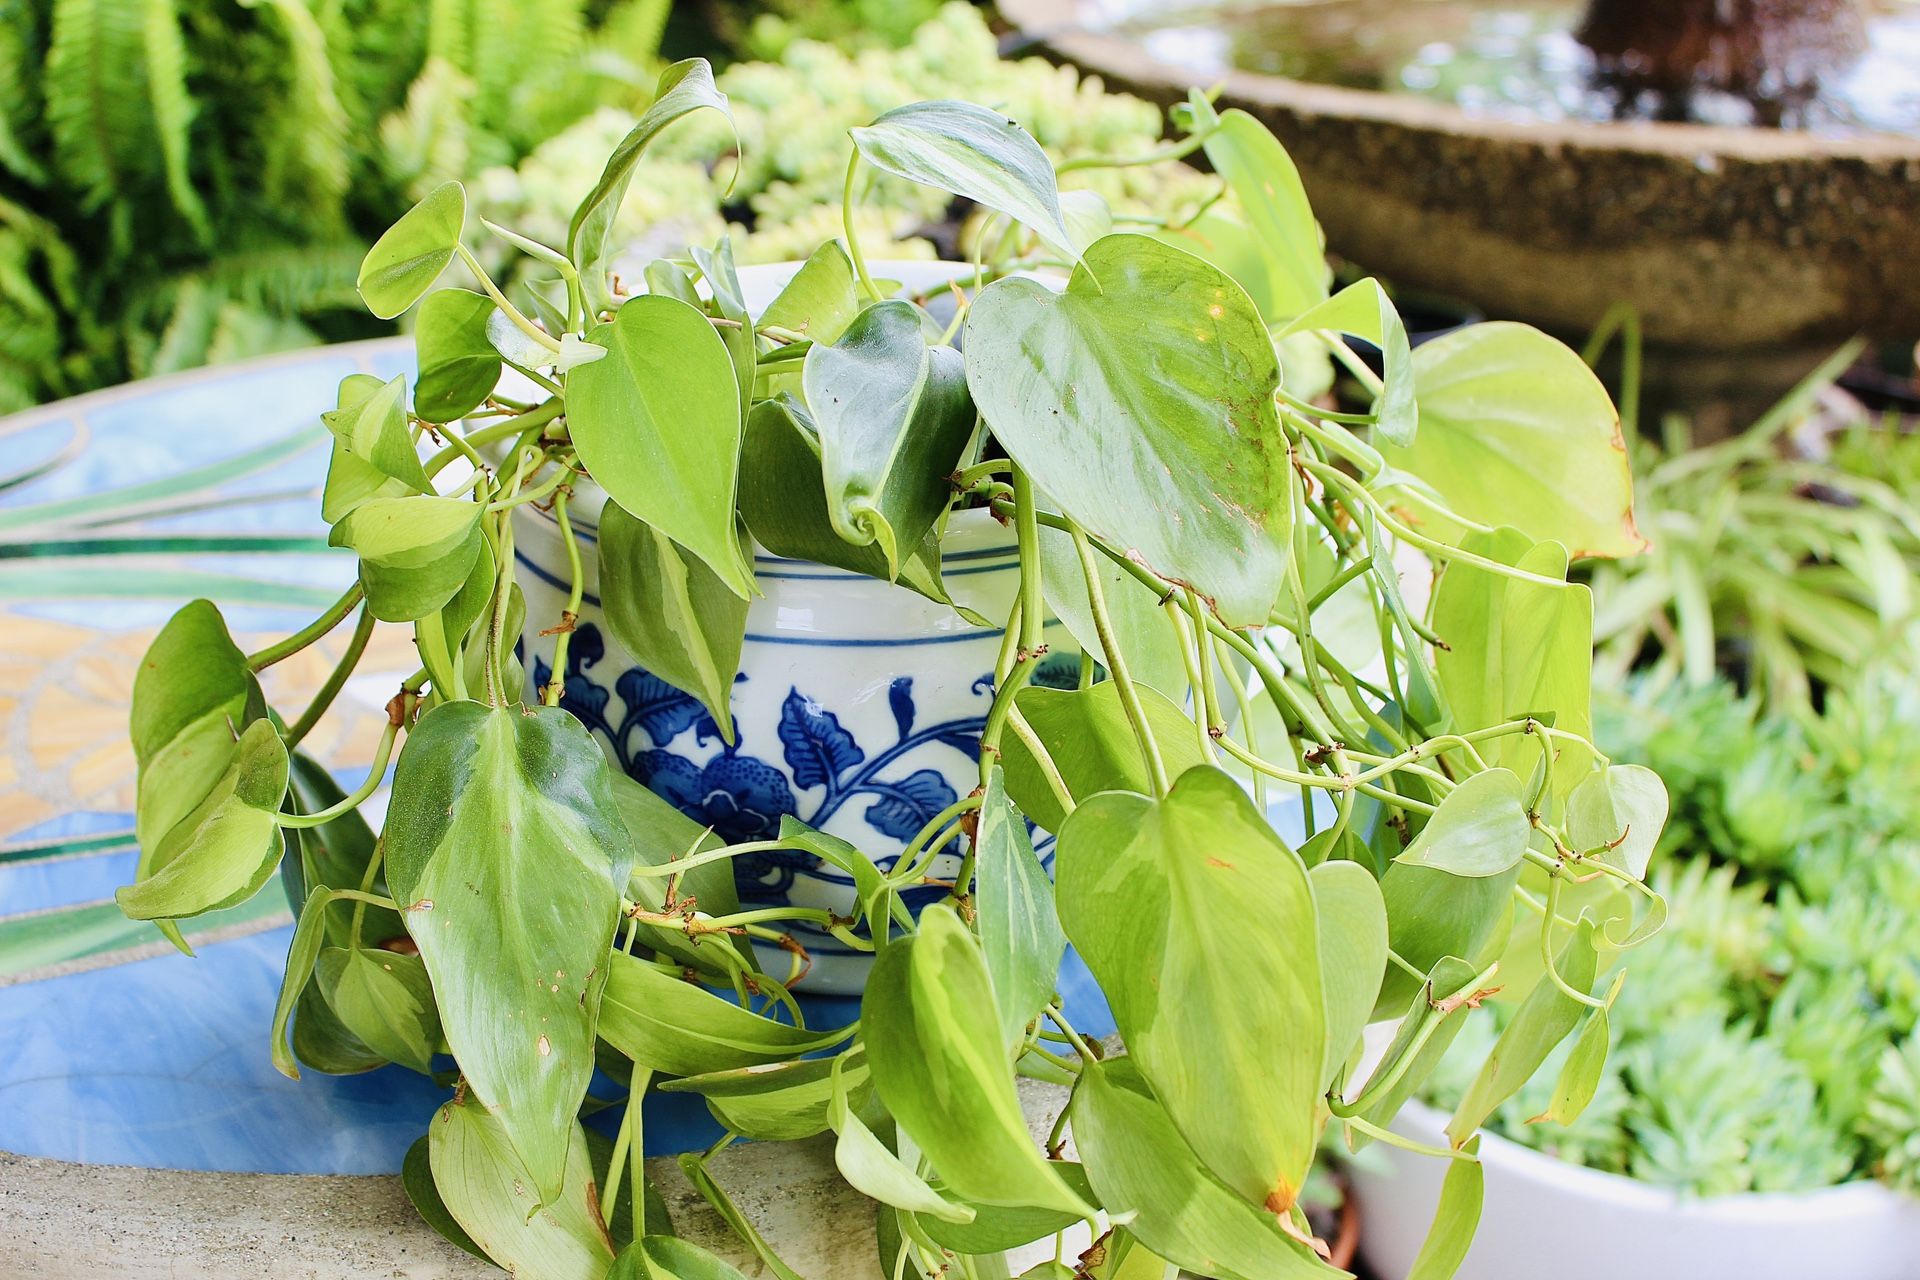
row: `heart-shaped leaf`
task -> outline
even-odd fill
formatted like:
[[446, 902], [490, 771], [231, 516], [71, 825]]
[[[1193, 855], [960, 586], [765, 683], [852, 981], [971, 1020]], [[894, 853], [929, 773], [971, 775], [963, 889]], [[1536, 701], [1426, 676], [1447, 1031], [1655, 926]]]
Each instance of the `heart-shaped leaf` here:
[[1326, 1037], [1313, 892], [1307, 869], [1264, 820], [1240, 785], [1219, 769], [1198, 767], [1181, 774], [1164, 800], [1123, 793], [1098, 794], [1080, 805], [1061, 827], [1056, 864], [1059, 911], [1067, 935], [1098, 979], [1130, 1054], [1202, 1162], [1239, 1196], [1281, 1214], [1294, 1205], [1313, 1157]]
[[1196, 128], [1207, 131], [1204, 149], [1210, 163], [1231, 189], [1267, 265], [1267, 294], [1273, 308], [1268, 318], [1276, 323], [1298, 316], [1327, 299], [1330, 274], [1324, 255], [1324, 237], [1314, 216], [1295, 164], [1280, 143], [1263, 124], [1237, 107], [1217, 116], [1197, 93], [1191, 100], [1196, 112]]
[[446, 288], [429, 296], [421, 307], [415, 330], [418, 371], [414, 411], [422, 420], [445, 424], [459, 420], [483, 403], [497, 385], [502, 368], [500, 356], [488, 336], [488, 323], [498, 309], [490, 298], [467, 290]]
[[[1462, 876], [1431, 867], [1396, 861], [1387, 866], [1380, 883], [1389, 922], [1390, 946], [1395, 954], [1419, 971], [1429, 973], [1446, 957], [1462, 957], [1483, 967], [1503, 952], [1513, 918], [1512, 890], [1520, 874], [1517, 866], [1502, 874], [1479, 877]], [[1373, 1015], [1374, 1021], [1401, 1013], [1421, 983], [1397, 965], [1388, 965]]]
[[440, 1023], [429, 978], [420, 957], [381, 950], [329, 947], [318, 955], [318, 972], [335, 1015], [360, 1041], [386, 1059], [430, 1075], [431, 1059], [440, 1041]]
[[992, 985], [978, 941], [950, 908], [937, 904], [923, 912], [919, 933], [882, 949], [874, 961], [863, 1006], [863, 1025], [870, 1071], [883, 1103], [932, 1162], [946, 1188], [963, 1198], [985, 1204], [1048, 1208], [1090, 1216], [1092, 1211], [1047, 1162], [1027, 1130], [995, 1009]]
[[364, 389], [365, 383], [342, 382], [340, 407], [321, 416], [334, 438], [350, 453], [383, 474], [401, 482], [411, 492], [424, 493], [431, 489], [410, 435], [405, 412], [406, 386], [404, 377], [398, 376], [372, 389], [365, 396], [349, 398], [348, 385]]
[[381, 621], [410, 622], [441, 609], [463, 588], [481, 551], [480, 504], [462, 499], [422, 495], [393, 498], [372, 498], [358, 505], [331, 530], [329, 545], [351, 548], [360, 558], [359, 574], [371, 613]]
[[615, 219], [637, 164], [651, 140], [669, 124], [698, 109], [711, 108], [733, 122], [727, 98], [715, 86], [711, 66], [705, 59], [693, 58], [671, 64], [660, 76], [652, 102], [609, 158], [600, 177], [571, 217], [566, 245], [567, 255], [576, 266], [590, 307], [595, 313], [608, 309], [611, 299], [606, 276], [612, 250], [611, 239]]
[[1372, 1014], [1388, 957], [1388, 922], [1385, 904], [1377, 881], [1368, 869], [1353, 861], [1328, 861], [1310, 868], [1318, 930], [1321, 989], [1327, 1029], [1326, 1054], [1322, 1067], [1322, 1089], [1330, 1085], [1351, 1054]]
[[[1079, 803], [1103, 791], [1150, 792], [1153, 786], [1114, 684], [1109, 680], [1082, 690], [1058, 690], [1040, 686], [1023, 687], [1015, 696], [1015, 705], [1051, 758], [1070, 795]], [[1002, 758], [1008, 794], [1023, 813], [1046, 830], [1059, 832], [1067, 815], [1021, 735], [1008, 734], [1002, 742]], [[1140, 698], [1170, 777], [1207, 762], [1196, 740], [1192, 721], [1175, 705], [1152, 689], [1141, 689]]]
[[762, 329], [778, 329], [804, 336], [817, 343], [836, 343], [860, 310], [854, 269], [844, 248], [836, 241], [829, 241], [819, 247], [768, 306], [757, 322]]
[[981, 292], [968, 313], [965, 352], [970, 390], [985, 420], [1008, 452], [1071, 520], [1139, 560], [1164, 578], [1196, 587], [1230, 626], [1264, 624], [1284, 578], [1291, 508], [1286, 479], [1287, 447], [1272, 397], [1281, 377], [1267, 329], [1240, 285], [1204, 260], [1142, 235], [1109, 235], [1089, 248], [1063, 294], [1020, 277], [998, 280]]
[[1052, 996], [1066, 940], [1055, 912], [1052, 885], [1033, 848], [1025, 820], [1007, 797], [1003, 771], [997, 766], [991, 771], [981, 803], [975, 840], [977, 925], [1003, 1031], [1010, 1049], [1024, 1040], [1027, 1026]]
[[612, 502], [604, 508], [599, 527], [598, 566], [604, 617], [615, 639], [644, 669], [699, 699], [728, 743], [735, 741], [730, 695], [739, 664], [749, 606], [708, 565]]
[[[322, 494], [322, 516], [330, 524], [336, 524], [359, 505], [375, 497], [392, 498], [423, 491], [395, 478], [355, 453], [340, 435], [334, 434], [331, 440], [330, 464]], [[336, 409], [332, 415], [323, 415], [323, 420], [335, 415], [343, 420], [386, 386], [380, 379], [364, 374], [350, 374], [339, 383]]]
[[930, 348], [922, 336], [918, 309], [906, 301], [888, 301], [864, 309], [833, 346], [816, 343], [805, 356], [803, 385], [820, 443], [829, 518], [837, 534], [849, 543], [877, 545], [885, 557], [890, 577], [898, 577], [901, 558], [920, 547], [953, 496], [949, 481], [971, 436], [975, 419], [962, 359], [951, 347]]
[[1378, 433], [1388, 441], [1404, 446], [1413, 443], [1419, 419], [1411, 364], [1412, 351], [1401, 316], [1379, 282], [1369, 277], [1354, 283], [1299, 315], [1276, 334], [1277, 339], [1296, 333], [1331, 330], [1362, 338], [1381, 351], [1384, 385], [1373, 406]]
[[1319, 1261], [1305, 1245], [1281, 1232], [1274, 1215], [1247, 1202], [1201, 1165], [1172, 1116], [1155, 1097], [1131, 1056], [1085, 1065], [1069, 1111], [1076, 1145], [1085, 1156], [1090, 1179], [1109, 1215], [1127, 1221], [1127, 1229], [1157, 1254], [1191, 1272], [1228, 1280], [1329, 1280], [1344, 1274]]
[[845, 1086], [833, 1075], [828, 1119], [837, 1137], [834, 1160], [846, 1181], [857, 1190], [878, 1201], [915, 1214], [964, 1223], [973, 1220], [973, 1210], [945, 1199], [873, 1134], [848, 1104]]
[[1004, 115], [973, 103], [942, 100], [913, 103], [884, 113], [867, 126], [850, 130], [862, 157], [876, 167], [909, 180], [960, 195], [1028, 226], [1048, 244], [1071, 259], [1079, 255], [1063, 216], [1057, 180], [1052, 163], [1030, 133]]
[[620, 897], [632, 859], [630, 837], [612, 798], [610, 770], [600, 747], [578, 720], [558, 708], [487, 707], [471, 702], [447, 702], [427, 712], [409, 734], [398, 764], [385, 834], [387, 876], [429, 973], [450, 1046], [471, 1088], [493, 1113], [531, 1175], [534, 1197], [518, 1209], [522, 1219], [535, 1202], [552, 1205], [568, 1175], [568, 1146], [576, 1112], [593, 1069], [595, 1029]]
[[753, 1065], [781, 1062], [829, 1047], [846, 1039], [846, 1031], [804, 1029], [761, 1016], [651, 963], [617, 952], [612, 960], [600, 1017], [599, 1034], [612, 1046], [642, 1066], [672, 1075], [695, 1075]]
[[593, 478], [627, 511], [708, 563], [734, 593], [746, 598], [753, 588], [735, 533], [734, 510], [742, 428], [731, 356], [706, 315], [668, 296], [643, 295], [622, 304], [613, 321], [599, 326], [588, 336], [610, 356], [571, 371], [566, 382], [568, 420], [574, 444]]
[[380, 236], [364, 258], [357, 280], [357, 290], [372, 314], [382, 319], [393, 319], [425, 295], [453, 258], [461, 239], [466, 211], [466, 193], [459, 182], [449, 181], [432, 190]]
[[837, 1058], [812, 1058], [781, 1063], [761, 1064], [664, 1081], [658, 1086], [662, 1091], [696, 1093], [706, 1100], [709, 1110], [728, 1128], [758, 1141], [791, 1141], [827, 1131], [836, 1067], [849, 1104], [856, 1112], [865, 1107], [873, 1092], [863, 1049], [857, 1046]]
[[1633, 522], [1631, 474], [1617, 412], [1602, 384], [1577, 354], [1558, 341], [1524, 324], [1498, 322], [1477, 324], [1425, 343], [1412, 354], [1421, 430], [1409, 447], [1383, 442], [1382, 453], [1390, 463], [1422, 478], [1456, 512], [1480, 524], [1514, 526], [1535, 540], [1554, 540], [1570, 549], [1572, 557], [1634, 555], [1648, 546]]
[[1499, 875], [1515, 867], [1524, 857], [1531, 831], [1524, 784], [1517, 774], [1502, 767], [1469, 776], [1445, 797], [1414, 841], [1399, 857], [1401, 862], [1435, 868], [1457, 876], [1482, 877]]
[[1597, 858], [1642, 880], [1669, 814], [1669, 797], [1663, 781], [1651, 770], [1639, 765], [1612, 765], [1588, 773], [1573, 789], [1567, 801], [1567, 834], [1581, 852], [1599, 851]]

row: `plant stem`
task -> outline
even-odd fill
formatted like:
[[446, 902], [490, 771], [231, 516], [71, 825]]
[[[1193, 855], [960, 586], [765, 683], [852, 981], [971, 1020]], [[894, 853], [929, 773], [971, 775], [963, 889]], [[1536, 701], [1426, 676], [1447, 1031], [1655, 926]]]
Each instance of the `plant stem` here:
[[860, 155], [857, 145], [850, 155], [843, 191], [842, 208], [843, 229], [850, 257], [862, 286], [870, 299], [876, 302], [884, 300], [884, 296], [869, 273], [859, 244], [854, 222], [855, 187]]
[[1007, 720], [1009, 727], [1033, 756], [1050, 790], [1065, 813], [1071, 813], [1077, 806], [1051, 754], [1016, 705], [1009, 709]]
[[257, 673], [297, 653], [330, 633], [364, 599], [364, 588], [357, 580], [350, 588], [311, 623], [292, 635], [247, 657], [247, 664], [250, 670]]
[[309, 814], [276, 813], [276, 821], [281, 828], [304, 829], [319, 827], [355, 809], [375, 792], [383, 782], [401, 726], [391, 717], [384, 728], [376, 754], [376, 760], [367, 777], [355, 791], [336, 804]]
[[290, 727], [285, 737], [285, 745], [291, 752], [315, 726], [332, 704], [357, 665], [373, 633], [375, 621], [368, 608], [363, 607], [354, 632], [342, 657], [308, 706]]
[[1170, 787], [1166, 769], [1140, 699], [1114, 634], [1108, 613], [1098, 567], [1085, 534], [1075, 526], [1070, 532], [1086, 584], [1089, 603], [1100, 645], [1123, 708], [1134, 731], [1156, 795], [1165, 795]]
[[556, 354], [562, 349], [558, 339], [542, 330], [515, 307], [498, 288], [475, 257], [463, 244], [456, 242], [456, 252], [478, 280], [487, 294], [518, 329], [532, 340]]
[[557, 707], [564, 692], [566, 664], [570, 642], [583, 600], [584, 589], [582, 560], [578, 540], [573, 531], [568, 514], [568, 503], [571, 491], [570, 486], [557, 490], [554, 502], [554, 514], [567, 551], [571, 584], [568, 600], [555, 641], [553, 674], [543, 695], [544, 706]]

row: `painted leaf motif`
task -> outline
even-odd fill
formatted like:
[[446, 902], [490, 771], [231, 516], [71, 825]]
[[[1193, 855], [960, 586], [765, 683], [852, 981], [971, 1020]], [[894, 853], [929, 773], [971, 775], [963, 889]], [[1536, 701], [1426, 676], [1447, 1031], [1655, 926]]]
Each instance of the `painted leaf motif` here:
[[1450, 508], [1481, 524], [1514, 526], [1534, 540], [1555, 540], [1570, 549], [1572, 557], [1633, 555], [1648, 546], [1633, 521], [1631, 476], [1617, 413], [1604, 387], [1577, 354], [1555, 339], [1521, 323], [1497, 322], [1474, 325], [1421, 345], [1411, 358], [1422, 430], [1408, 447], [1382, 441], [1381, 451], [1391, 464], [1417, 475], [1435, 489]]
[[741, 554], [735, 531], [734, 504], [743, 431], [731, 355], [705, 313], [673, 298], [649, 294], [626, 301], [610, 322], [594, 327], [588, 339], [609, 351], [607, 357], [571, 370], [565, 378], [569, 428], [580, 457], [590, 473], [622, 508], [707, 563], [735, 594], [745, 597], [752, 592], [751, 572]]
[[865, 759], [865, 752], [841, 725], [837, 716], [794, 688], [783, 702], [781, 718], [777, 731], [785, 750], [785, 759], [797, 786], [804, 789], [833, 786], [842, 774]]
[[1412, 844], [1400, 856], [1399, 861], [1438, 869], [1459, 876], [1481, 877], [1498, 875], [1515, 867], [1523, 859], [1532, 830], [1527, 813], [1525, 783], [1509, 769], [1493, 768], [1468, 777], [1444, 798]]
[[[1031, 685], [1015, 694], [1015, 704], [1050, 755], [1070, 795], [1081, 802], [1102, 791], [1150, 792], [1151, 782], [1120, 701], [1117, 686], [1105, 680], [1086, 689], [1060, 690]], [[1036, 757], [1017, 734], [1007, 734], [1002, 743], [1002, 757], [1008, 796], [1028, 817], [1047, 830], [1059, 832], [1066, 815], [1042, 773]], [[1149, 688], [1140, 695], [1170, 777], [1206, 762], [1196, 742], [1192, 723], [1175, 704]]]
[[644, 669], [634, 668], [622, 674], [616, 681], [615, 691], [621, 699], [628, 717], [639, 723], [655, 745], [663, 746], [698, 723], [709, 714], [697, 698]]
[[606, 756], [578, 720], [558, 708], [487, 707], [471, 702], [448, 702], [429, 711], [413, 728], [401, 753], [385, 833], [387, 876], [429, 974], [448, 1042], [473, 1092], [493, 1116], [531, 1175], [532, 1203], [552, 1204], [567, 1175], [574, 1118], [593, 1068], [594, 1036], [619, 901], [633, 857], [628, 830], [614, 801]]
[[889, 705], [894, 717], [898, 736], [904, 740], [911, 732], [915, 716], [915, 707], [912, 691], [913, 678], [909, 676], [898, 676], [890, 682], [888, 691]]
[[479, 406], [492, 393], [501, 375], [501, 359], [487, 335], [488, 321], [497, 309], [491, 299], [468, 290], [444, 289], [431, 294], [421, 306], [415, 331], [419, 368], [413, 411], [428, 422], [445, 423], [455, 422]]
[[1612, 765], [1589, 773], [1576, 785], [1568, 799], [1567, 818], [1568, 834], [1579, 851], [1601, 850], [1598, 859], [1643, 879], [1669, 812], [1669, 797], [1663, 781], [1651, 770], [1639, 765]]
[[[1241, 1198], [1281, 1213], [1294, 1205], [1313, 1157], [1326, 1038], [1313, 893], [1307, 869], [1266, 823], [1240, 785], [1219, 769], [1202, 766], [1183, 772], [1162, 801], [1125, 793], [1102, 793], [1081, 804], [1061, 827], [1056, 862], [1058, 906], [1065, 932], [1101, 984], [1130, 1055], [1203, 1163]], [[1222, 920], [1259, 921], [1258, 926], [1222, 927]]]
[[371, 312], [380, 319], [392, 319], [423, 297], [451, 261], [461, 237], [466, 210], [466, 193], [459, 182], [447, 182], [434, 189], [383, 233], [368, 252], [359, 271], [356, 288]]
[[976, 868], [977, 928], [993, 988], [1003, 1036], [1011, 1049], [1023, 1041], [1026, 1028], [1053, 994], [1066, 941], [1055, 910], [1052, 884], [1033, 848], [1025, 820], [1007, 797], [1002, 769], [992, 769], [981, 803], [975, 840]]
[[1072, 260], [1079, 253], [1064, 219], [1054, 167], [1035, 139], [1019, 124], [988, 108], [967, 102], [940, 100], [909, 104], [884, 113], [867, 126], [850, 130], [863, 159], [888, 173], [964, 197], [1026, 225], [1051, 246]]
[[876, 956], [862, 1009], [869, 1068], [882, 1101], [933, 1164], [948, 1192], [981, 1204], [1051, 1208], [1082, 1215], [1093, 1212], [1046, 1161], [1028, 1131], [1015, 1089], [1012, 1062], [1003, 1047], [990, 978], [977, 940], [951, 909], [937, 904], [923, 912], [919, 933], [883, 948]]
[[941, 772], [931, 769], [921, 769], [896, 782], [869, 784], [884, 791], [884, 796], [865, 811], [866, 820], [877, 830], [902, 841], [910, 840], [932, 819], [958, 799], [954, 789]]
[[999, 441], [1069, 518], [1171, 581], [1193, 585], [1234, 626], [1264, 624], [1284, 578], [1291, 511], [1285, 474], [1287, 447], [1272, 398], [1281, 374], [1265, 325], [1244, 290], [1223, 272], [1189, 253], [1143, 236], [1119, 233], [1090, 246], [1063, 294], [1019, 277], [995, 281], [973, 301], [966, 328], [965, 355], [972, 397]]

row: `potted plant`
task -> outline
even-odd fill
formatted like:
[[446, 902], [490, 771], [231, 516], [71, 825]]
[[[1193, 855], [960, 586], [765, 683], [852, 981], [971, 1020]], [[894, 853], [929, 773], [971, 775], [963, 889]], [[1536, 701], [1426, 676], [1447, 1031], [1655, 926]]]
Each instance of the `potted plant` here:
[[[1331, 1274], [1298, 1201], [1325, 1131], [1397, 1141], [1386, 1122], [1493, 988], [1516, 897], [1539, 910], [1533, 994], [1469, 1091], [1469, 1120], [1431, 1153], [1449, 1168], [1422, 1274], [1449, 1273], [1479, 1214], [1474, 1127], [1574, 1029], [1588, 1046], [1615, 992], [1593, 993], [1601, 952], [1638, 942], [1661, 918], [1641, 879], [1666, 803], [1651, 773], [1611, 764], [1589, 741], [1590, 601], [1567, 557], [1634, 552], [1630, 478], [1610, 400], [1572, 352], [1523, 325], [1477, 325], [1411, 352], [1390, 300], [1370, 279], [1330, 295], [1318, 230], [1285, 151], [1252, 118], [1192, 99], [1183, 137], [1147, 160], [1205, 150], [1234, 207], [1206, 224], [1115, 232], [1097, 200], [1062, 199], [1050, 160], [1015, 121], [964, 102], [916, 103], [852, 131], [846, 223], [871, 172], [934, 186], [976, 205], [975, 258], [939, 313], [870, 268], [855, 237], [820, 247], [756, 313], [723, 246], [644, 266], [645, 292], [625, 292], [611, 272], [610, 219], [648, 141], [687, 112], [727, 110], [703, 62], [677, 64], [555, 247], [482, 223], [553, 273], [518, 305], [476, 268], [459, 185], [430, 193], [369, 252], [359, 287], [376, 315], [419, 307], [416, 380], [342, 382], [324, 507], [360, 581], [307, 629], [249, 656], [206, 601], [177, 613], [142, 663], [133, 711], [143, 857], [122, 909], [161, 926], [255, 893], [279, 866], [301, 906], [270, 1049], [288, 1074], [399, 1062], [442, 1078], [451, 1094], [409, 1162], [408, 1185], [429, 1222], [522, 1276], [734, 1276], [648, 1208], [634, 1105], [604, 1153], [578, 1123], [596, 1065], [629, 1089], [699, 1093], [734, 1139], [834, 1134], [839, 1170], [880, 1206], [881, 1269], [892, 1276], [990, 1272], [1000, 1251], [1087, 1219], [1102, 1229], [1078, 1270], [1107, 1277], [1173, 1266], [1223, 1278]], [[411, 626], [423, 665], [396, 693], [368, 782], [345, 796], [297, 748], [378, 624]], [[822, 1031], [792, 994], [818, 938], [870, 960], [857, 1023]], [[291, 721], [262, 702], [255, 673], [357, 617], [345, 661]], [[1374, 392], [1367, 413], [1335, 413], [1287, 388], [1282, 351], [1327, 348]], [[1090, 1043], [1056, 993], [1070, 941], [1110, 1003], [1125, 1054]], [[1044, 1148], [1030, 1139], [1014, 1092], [1017, 1072], [1070, 1082], [1073, 1096]], [[777, 1275], [786, 1271], [693, 1154], [685, 1172]], [[1353, 1064], [1365, 1025], [1398, 1019], [1395, 1047], [1364, 1077]], [[1396, 555], [1439, 570], [1429, 607], [1408, 606]], [[399, 758], [379, 839], [357, 812]], [[937, 635], [903, 672], [885, 627]], [[808, 899], [780, 877], [826, 868], [839, 885]], [[888, 753], [934, 726], [939, 765]], [[1568, 915], [1561, 891], [1571, 883], [1619, 887]], [[483, 291], [430, 290], [458, 257]], [[753, 650], [756, 634], [805, 634], [834, 644]], [[1343, 334], [1382, 352], [1380, 376], [1353, 358]], [[844, 573], [886, 607], [843, 605]], [[1517, 887], [1524, 866], [1546, 877], [1543, 897]], [[1292, 841], [1267, 817], [1291, 802]], [[1587, 1088], [1590, 1051], [1564, 1088]]]

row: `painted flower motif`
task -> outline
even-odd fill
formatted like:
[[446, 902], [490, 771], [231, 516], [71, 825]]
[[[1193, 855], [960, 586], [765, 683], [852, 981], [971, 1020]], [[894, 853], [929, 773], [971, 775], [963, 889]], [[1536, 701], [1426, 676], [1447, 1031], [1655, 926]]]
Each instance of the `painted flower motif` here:
[[782, 817], [798, 814], [786, 777], [778, 769], [752, 756], [725, 750], [701, 767], [670, 751], [655, 749], [641, 753], [634, 760], [634, 776], [699, 824], [710, 827], [728, 844], [777, 838]]

